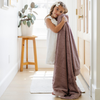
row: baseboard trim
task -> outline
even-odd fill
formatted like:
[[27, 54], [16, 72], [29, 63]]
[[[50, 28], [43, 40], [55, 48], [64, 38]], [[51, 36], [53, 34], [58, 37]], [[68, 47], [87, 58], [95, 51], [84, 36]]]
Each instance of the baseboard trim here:
[[92, 98], [92, 78], [90, 76], [90, 95]]
[[6, 76], [0, 83], [0, 98], [2, 96], [4, 92], [7, 88], [17, 73], [19, 69], [19, 62], [14, 65], [16, 66], [13, 66], [11, 70]]
[[93, 100], [100, 100], [100, 88], [96, 88], [96, 86], [94, 85], [92, 85], [92, 96]]
[[86, 84], [89, 90], [90, 87], [89, 86], [84, 78], [81, 73], [80, 74], [82, 78]]

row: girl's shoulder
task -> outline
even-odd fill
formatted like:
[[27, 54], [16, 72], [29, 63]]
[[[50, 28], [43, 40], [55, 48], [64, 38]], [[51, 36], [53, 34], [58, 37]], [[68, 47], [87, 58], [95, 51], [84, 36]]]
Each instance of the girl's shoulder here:
[[57, 25], [57, 20], [51, 17], [52, 16], [47, 16], [46, 19], [48, 18], [51, 19], [51, 22], [56, 25]]
[[46, 19], [50, 19], [53, 20], [55, 18], [50, 17], [52, 16], [47, 16]]
[[52, 19], [52, 17], [50, 15], [45, 18], [48, 19], [46, 18]]

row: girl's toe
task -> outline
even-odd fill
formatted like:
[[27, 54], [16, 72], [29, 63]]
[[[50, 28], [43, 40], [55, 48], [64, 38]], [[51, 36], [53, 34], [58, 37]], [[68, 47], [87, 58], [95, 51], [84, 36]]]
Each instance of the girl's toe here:
[[53, 93], [52, 91], [52, 95], [56, 95]]

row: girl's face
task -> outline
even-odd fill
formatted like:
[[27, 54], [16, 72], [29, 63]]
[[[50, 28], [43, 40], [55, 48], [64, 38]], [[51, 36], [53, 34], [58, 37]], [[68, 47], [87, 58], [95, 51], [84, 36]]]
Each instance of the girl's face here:
[[64, 9], [61, 5], [57, 6], [59, 7], [55, 6], [51, 16], [55, 18], [56, 18], [60, 15], [64, 13]]

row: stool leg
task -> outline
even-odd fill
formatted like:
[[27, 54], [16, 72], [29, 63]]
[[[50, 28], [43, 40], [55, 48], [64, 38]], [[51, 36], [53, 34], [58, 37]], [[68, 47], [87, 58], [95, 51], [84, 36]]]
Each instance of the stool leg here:
[[33, 40], [33, 45], [34, 55], [34, 59], [35, 67], [35, 71], [39, 71], [38, 70], [37, 57], [36, 46], [35, 37]]
[[24, 54], [24, 45], [25, 41], [22, 37], [22, 45], [21, 58], [21, 62], [20, 71], [23, 71], [23, 66]]
[[[28, 39], [26, 39], [26, 62], [28, 62]], [[28, 65], [26, 65], [26, 69], [28, 69]]]

